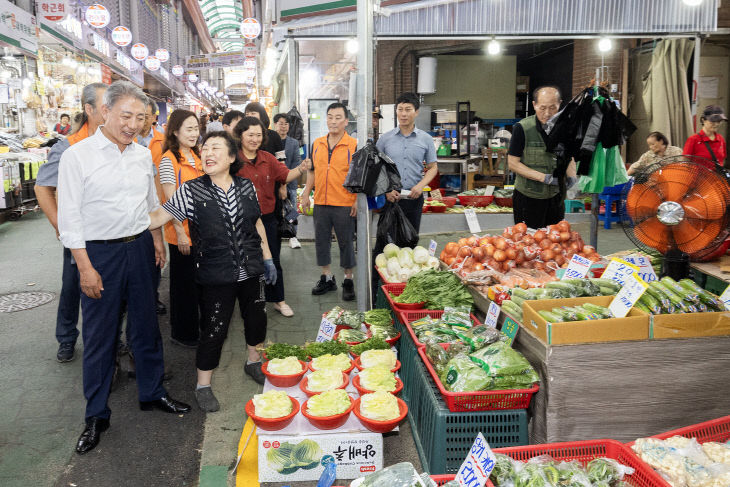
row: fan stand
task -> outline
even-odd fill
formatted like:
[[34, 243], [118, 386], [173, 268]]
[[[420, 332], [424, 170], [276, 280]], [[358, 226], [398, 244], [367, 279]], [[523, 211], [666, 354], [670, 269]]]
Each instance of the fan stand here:
[[689, 256], [685, 253], [677, 249], [670, 249], [664, 256], [662, 263], [661, 277], [669, 276], [676, 281], [689, 277], [690, 265]]

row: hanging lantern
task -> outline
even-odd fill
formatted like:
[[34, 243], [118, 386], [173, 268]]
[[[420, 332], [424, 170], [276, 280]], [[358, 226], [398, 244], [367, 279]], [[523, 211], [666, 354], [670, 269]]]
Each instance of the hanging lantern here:
[[132, 38], [132, 34], [130, 29], [124, 26], [116, 26], [112, 31], [112, 41], [117, 45], [123, 47], [131, 44]]
[[137, 43], [132, 46], [131, 50], [131, 54], [133, 58], [139, 61], [142, 61], [148, 57], [149, 51], [146, 45], [142, 43]]
[[109, 24], [110, 20], [110, 13], [108, 9], [104, 6], [100, 4], [93, 4], [86, 9], [85, 15], [85, 19], [87, 23], [91, 26], [95, 28], [104, 28]]
[[258, 37], [261, 32], [261, 25], [256, 19], [252, 18], [245, 18], [241, 23], [240, 28], [242, 36], [247, 39], [254, 39]]

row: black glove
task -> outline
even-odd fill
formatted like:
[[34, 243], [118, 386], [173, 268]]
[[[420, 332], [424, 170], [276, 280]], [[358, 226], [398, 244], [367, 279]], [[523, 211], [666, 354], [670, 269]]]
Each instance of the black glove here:
[[545, 174], [544, 176], [543, 183], [547, 185], [557, 185], [557, 179], [551, 174]]

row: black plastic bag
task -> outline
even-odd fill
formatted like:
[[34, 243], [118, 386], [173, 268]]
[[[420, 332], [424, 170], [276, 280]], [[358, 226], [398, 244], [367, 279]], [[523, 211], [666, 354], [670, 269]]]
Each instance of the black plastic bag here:
[[304, 129], [303, 120], [301, 115], [294, 104], [287, 114], [288, 121], [290, 125], [290, 128], [287, 134], [287, 136], [292, 138], [298, 141], [300, 148], [304, 143]]
[[380, 214], [377, 228], [376, 249], [383, 249], [387, 243], [393, 243], [399, 247], [415, 247], [418, 243], [419, 237], [414, 227], [406, 217], [399, 205], [395, 203], [386, 202]]
[[363, 193], [372, 197], [381, 195], [394, 190], [402, 189], [401, 179], [395, 163], [387, 156], [379, 151], [373, 142], [369, 140], [364, 148], [360, 149], [353, 155], [348, 172], [343, 186], [353, 193]]
[[279, 237], [284, 239], [296, 237], [297, 231], [296, 232], [297, 219], [295, 215], [297, 214], [292, 203], [289, 199], [281, 200], [281, 218], [279, 219], [278, 228]]

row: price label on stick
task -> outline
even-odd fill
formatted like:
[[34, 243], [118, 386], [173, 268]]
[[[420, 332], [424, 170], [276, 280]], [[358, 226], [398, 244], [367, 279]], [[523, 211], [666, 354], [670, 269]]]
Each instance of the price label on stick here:
[[469, 229], [470, 233], [475, 234], [481, 233], [481, 229], [475, 211], [471, 208], [467, 208], [464, 212]]
[[639, 267], [621, 259], [614, 258], [612, 259], [601, 277], [612, 280], [622, 285], [623, 285], [629, 275], [639, 271]]
[[644, 255], [640, 254], [633, 254], [624, 258], [625, 261], [635, 265], [635, 266], [639, 267], [638, 275], [646, 282], [657, 281], [658, 278], [651, 264], [650, 258]]
[[726, 309], [730, 311], [730, 286], [728, 286], [723, 293], [719, 296], [723, 303]]
[[431, 239], [429, 246], [429, 254], [430, 256], [434, 256], [436, 251], [437, 245], [436, 241], [432, 240]]
[[486, 483], [496, 463], [496, 458], [481, 432], [480, 431], [457, 474], [456, 479], [460, 487], [483, 487]]
[[484, 195], [487, 196], [492, 196], [495, 189], [495, 187], [493, 186], [486, 186], [484, 191]]
[[581, 279], [585, 277], [589, 270], [592, 263], [590, 260], [577, 254], [574, 254], [564, 274], [562, 279]]
[[519, 330], [519, 323], [510, 318], [509, 316], [505, 315], [505, 319], [501, 329], [502, 333], [506, 335], [509, 339], [508, 344], [512, 346]]
[[318, 333], [316, 338], [316, 342], [320, 342], [331, 341], [335, 332], [335, 325], [330, 322], [327, 318], [323, 317], [320, 325]]
[[491, 301], [486, 316], [485, 325], [489, 326], [493, 328], [496, 328], [497, 323], [501, 310], [500, 306], [493, 301]]
[[442, 200], [442, 196], [440, 191], [439, 190], [435, 190], [430, 192], [430, 197], [435, 200], [440, 201]]
[[619, 318], [625, 317], [644, 292], [645, 292], [649, 285], [640, 278], [636, 273], [632, 273], [626, 280], [623, 286], [609, 306], [609, 309], [614, 317]]

